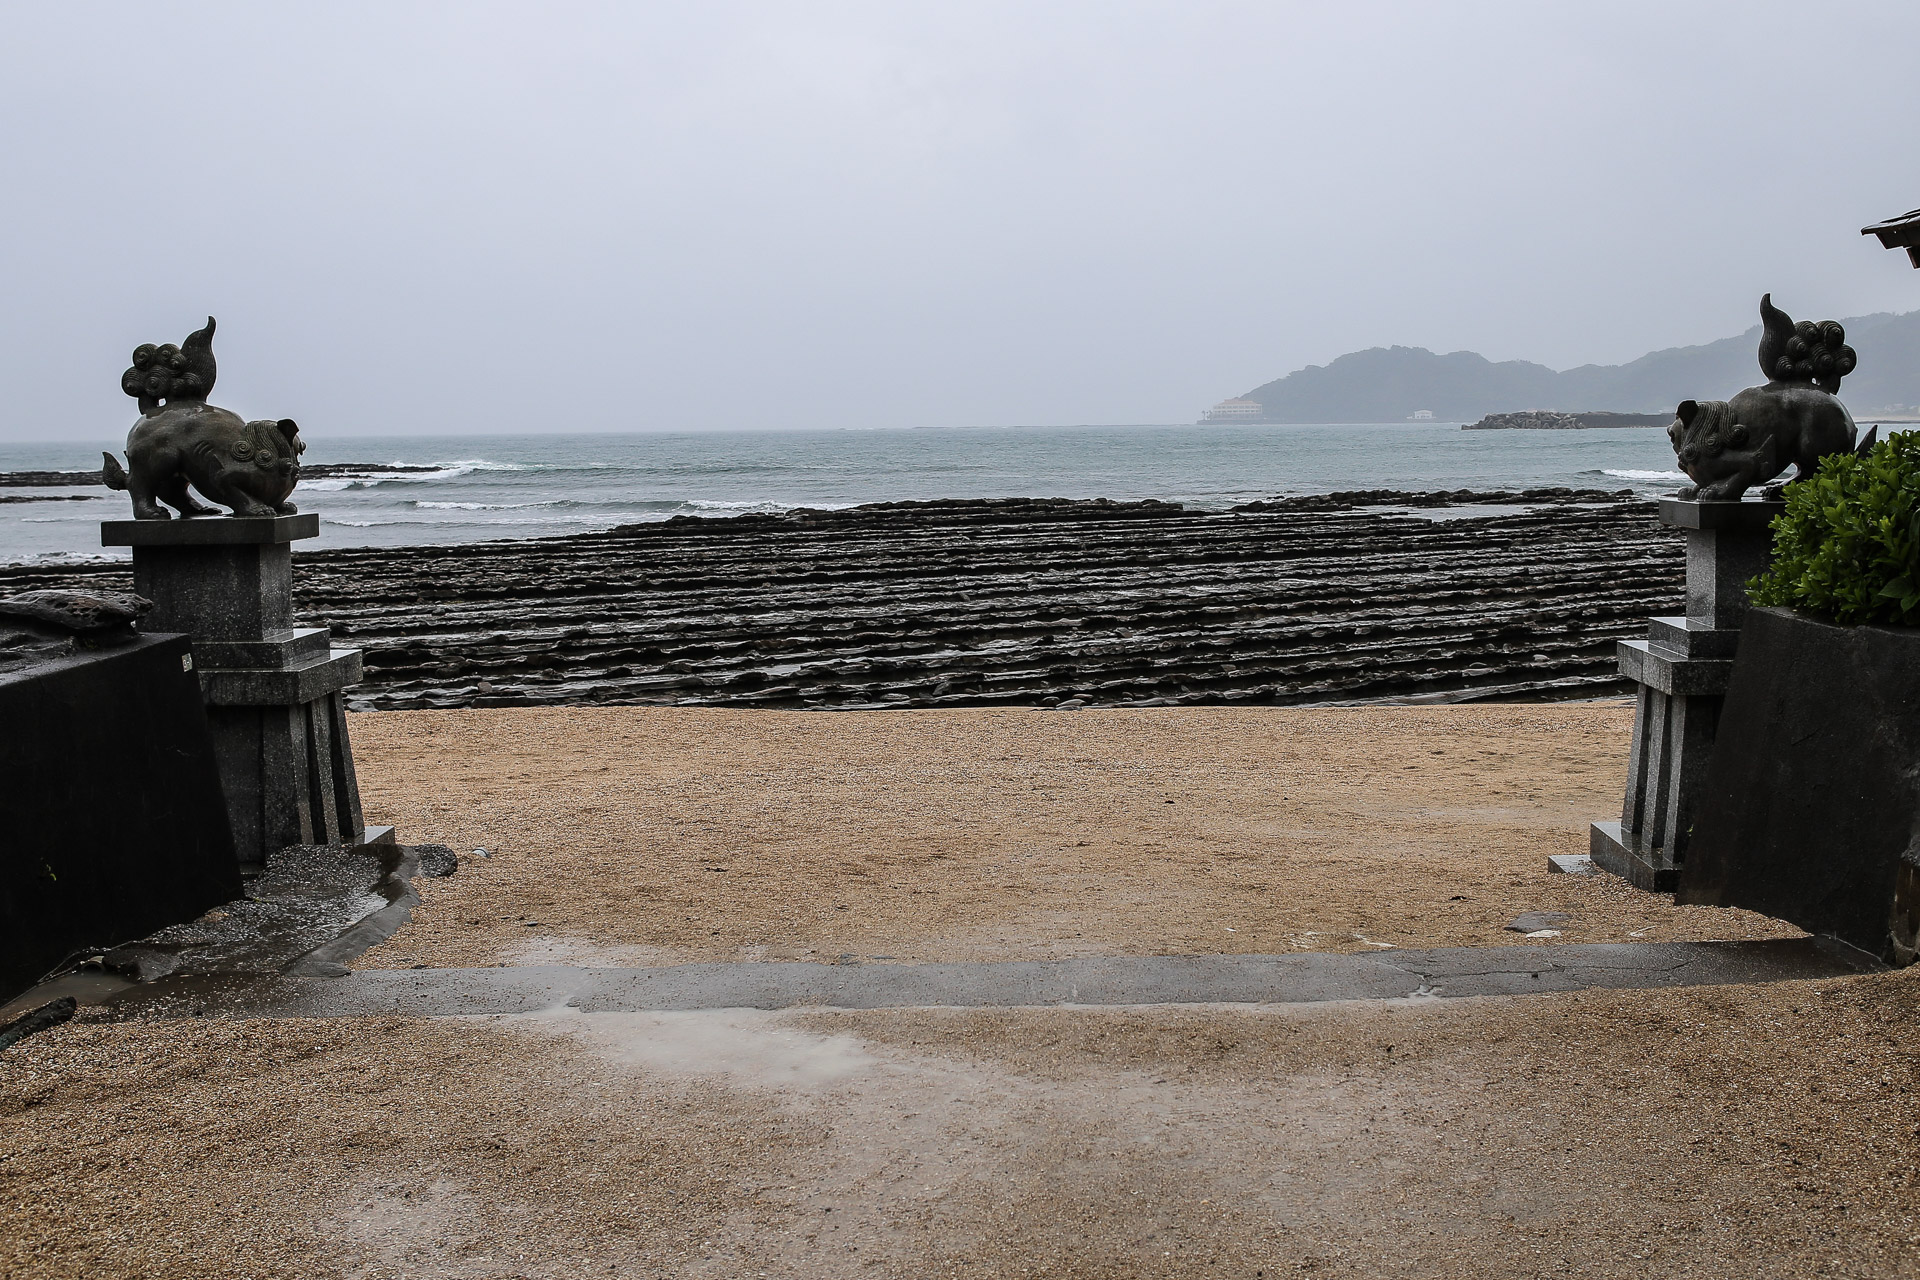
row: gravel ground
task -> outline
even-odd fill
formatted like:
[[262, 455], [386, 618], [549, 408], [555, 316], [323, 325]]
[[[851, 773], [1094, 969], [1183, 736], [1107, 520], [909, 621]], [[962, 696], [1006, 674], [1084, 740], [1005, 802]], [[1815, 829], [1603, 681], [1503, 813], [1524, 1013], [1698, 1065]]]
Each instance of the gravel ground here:
[[[470, 1019], [104, 1021], [95, 1011], [0, 1054], [0, 1276], [207, 1280], [233, 1278], [922, 1277], [1691, 1277], [1920, 1277], [1918, 972], [1816, 982], [1472, 1000], [1273, 1006], [579, 1014]], [[1616, 806], [1630, 709], [1608, 706], [816, 714], [627, 708], [388, 713], [353, 720], [368, 811], [408, 838], [494, 852], [423, 888], [417, 920], [368, 958], [375, 965], [877, 956], [914, 960], [1501, 944], [1520, 910], [1568, 910], [1565, 941], [1783, 936], [1794, 931], [1745, 913], [1679, 907], [1610, 879], [1546, 876], [1546, 854], [1584, 850], [1586, 822]]]
[[954, 710], [824, 713], [686, 708], [528, 708], [359, 714], [351, 722], [369, 820], [395, 823], [403, 839], [490, 850], [450, 879], [424, 882], [415, 921], [360, 962], [367, 967], [885, 957], [916, 961], [1026, 959], [1094, 954], [1271, 953], [1513, 943], [1504, 926], [1523, 910], [1568, 911], [1563, 942], [1794, 937], [1799, 931], [1751, 913], [1675, 905], [1610, 877], [1548, 876], [1547, 854], [1586, 852], [1588, 822], [1618, 814], [1632, 714], [1630, 703], [1316, 709]]
[[1920, 1018], [1920, 975], [1911, 972], [1827, 982], [1463, 1001], [1273, 1007], [578, 1015], [463, 1021], [73, 1023], [0, 1054], [0, 1272], [10, 1276], [220, 1280], [229, 1277], [793, 1277], [1471, 1277], [1913, 1277], [1920, 1254], [1914, 1027]]

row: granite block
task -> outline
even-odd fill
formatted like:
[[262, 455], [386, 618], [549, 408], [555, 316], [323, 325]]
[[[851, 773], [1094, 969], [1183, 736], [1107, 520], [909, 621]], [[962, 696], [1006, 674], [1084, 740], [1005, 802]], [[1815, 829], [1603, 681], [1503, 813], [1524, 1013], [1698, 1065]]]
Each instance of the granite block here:
[[211, 706], [268, 706], [310, 702], [357, 683], [362, 677], [362, 660], [360, 650], [330, 650], [322, 656], [306, 658], [287, 668], [199, 668], [200, 680], [206, 702]]
[[1750, 610], [1722, 711], [1721, 727], [1707, 767], [1678, 900], [1685, 903], [1744, 907], [1789, 921], [1813, 934], [1833, 936], [1892, 962], [1912, 959], [1912, 904], [1902, 900], [1903, 867], [1920, 866], [1920, 628], [1844, 627], [1778, 609]]
[[1724, 693], [1733, 667], [1733, 659], [1684, 658], [1655, 647], [1648, 641], [1618, 641], [1617, 652], [1621, 673], [1630, 679], [1673, 697], [1712, 697]]
[[0, 828], [8, 836], [0, 856], [0, 999], [31, 984], [75, 948], [106, 948], [188, 918], [237, 895], [240, 885], [213, 744], [183, 635], [149, 634], [121, 646], [78, 652], [0, 675], [0, 798]]
[[319, 536], [318, 517], [314, 512], [267, 517], [206, 516], [165, 520], [119, 520], [102, 522], [101, 546], [141, 547], [226, 546], [278, 544]]

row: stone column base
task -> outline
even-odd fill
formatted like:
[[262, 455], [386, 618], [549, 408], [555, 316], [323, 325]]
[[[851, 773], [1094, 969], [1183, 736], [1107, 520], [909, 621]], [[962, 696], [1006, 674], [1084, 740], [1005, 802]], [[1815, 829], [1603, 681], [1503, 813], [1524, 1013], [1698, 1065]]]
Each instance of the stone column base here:
[[291, 604], [291, 542], [318, 535], [318, 517], [304, 514], [260, 518], [204, 517], [163, 521], [119, 521], [103, 524], [103, 544], [132, 546], [137, 591], [156, 602], [148, 623], [189, 632], [240, 869], [258, 870], [271, 852], [292, 845], [363, 845], [379, 838], [364, 826], [341, 691], [361, 679], [359, 651], [331, 648], [328, 628], [297, 626]]
[[1770, 522], [1785, 506], [1774, 500], [1724, 502], [1666, 499], [1660, 503], [1661, 523], [1684, 530], [1687, 538], [1687, 616], [1651, 619], [1647, 639], [1621, 642], [1617, 648], [1621, 673], [1639, 685], [1627, 781], [1620, 821], [1593, 823], [1589, 831], [1593, 864], [1650, 891], [1676, 890], [1693, 831], [1694, 817], [1746, 609], [1745, 582], [1767, 567], [1771, 553]]

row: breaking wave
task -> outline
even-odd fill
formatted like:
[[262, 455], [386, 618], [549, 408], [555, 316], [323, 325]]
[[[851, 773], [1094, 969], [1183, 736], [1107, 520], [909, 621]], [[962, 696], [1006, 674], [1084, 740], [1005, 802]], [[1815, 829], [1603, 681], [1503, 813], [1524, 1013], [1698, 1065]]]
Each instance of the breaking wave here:
[[1688, 478], [1683, 472], [1673, 470], [1601, 469], [1587, 473], [1621, 479], [1646, 482], [1667, 481], [1678, 483], [1685, 482]]

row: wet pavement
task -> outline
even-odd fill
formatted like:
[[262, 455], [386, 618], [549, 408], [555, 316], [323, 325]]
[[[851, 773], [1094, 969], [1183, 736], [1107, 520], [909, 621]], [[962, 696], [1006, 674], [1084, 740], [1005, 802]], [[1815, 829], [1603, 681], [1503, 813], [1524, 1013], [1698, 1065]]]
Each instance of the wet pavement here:
[[295, 848], [278, 853], [241, 899], [108, 953], [0, 1004], [0, 1021], [67, 995], [120, 1019], [207, 1017], [456, 1017], [571, 1009], [589, 1013], [808, 1008], [847, 1009], [1269, 1004], [1526, 995], [1594, 989], [1644, 989], [1828, 978], [1881, 970], [1878, 959], [1829, 938], [1710, 942], [1563, 944], [1388, 950], [1364, 954], [1089, 956], [1049, 961], [898, 963], [739, 962], [637, 967], [534, 965], [460, 969], [348, 970], [351, 961], [405, 924], [417, 899], [413, 876], [452, 874], [458, 859], [441, 846], [383, 845], [359, 849]]
[[1326, 1001], [1509, 996], [1596, 989], [1642, 989], [1828, 978], [1877, 971], [1884, 967], [1870, 956], [1831, 940], [1810, 938], [1752, 942], [1592, 944], [1408, 950], [1362, 955], [1326, 954], [1078, 958], [1054, 961], [901, 964], [733, 963], [631, 968], [549, 966], [361, 971], [330, 978], [278, 975], [182, 976], [88, 995], [43, 987], [32, 1000], [72, 993], [126, 1018], [251, 1017], [478, 1016], [571, 1008], [588, 1013], [729, 1009], [1094, 1006], [1309, 1003]]
[[[68, 994], [84, 1005], [100, 1005], [124, 993], [152, 991], [158, 983], [249, 981], [261, 976], [335, 977], [347, 973], [346, 962], [385, 939], [410, 918], [411, 907], [419, 901], [411, 880], [422, 872], [421, 853], [440, 847], [375, 844], [357, 847], [295, 846], [273, 853], [262, 873], [246, 879], [243, 896], [206, 912], [195, 920], [168, 926], [142, 939], [108, 947], [28, 991], [0, 1004], [0, 1020]], [[442, 862], [427, 874], [448, 874]]]

